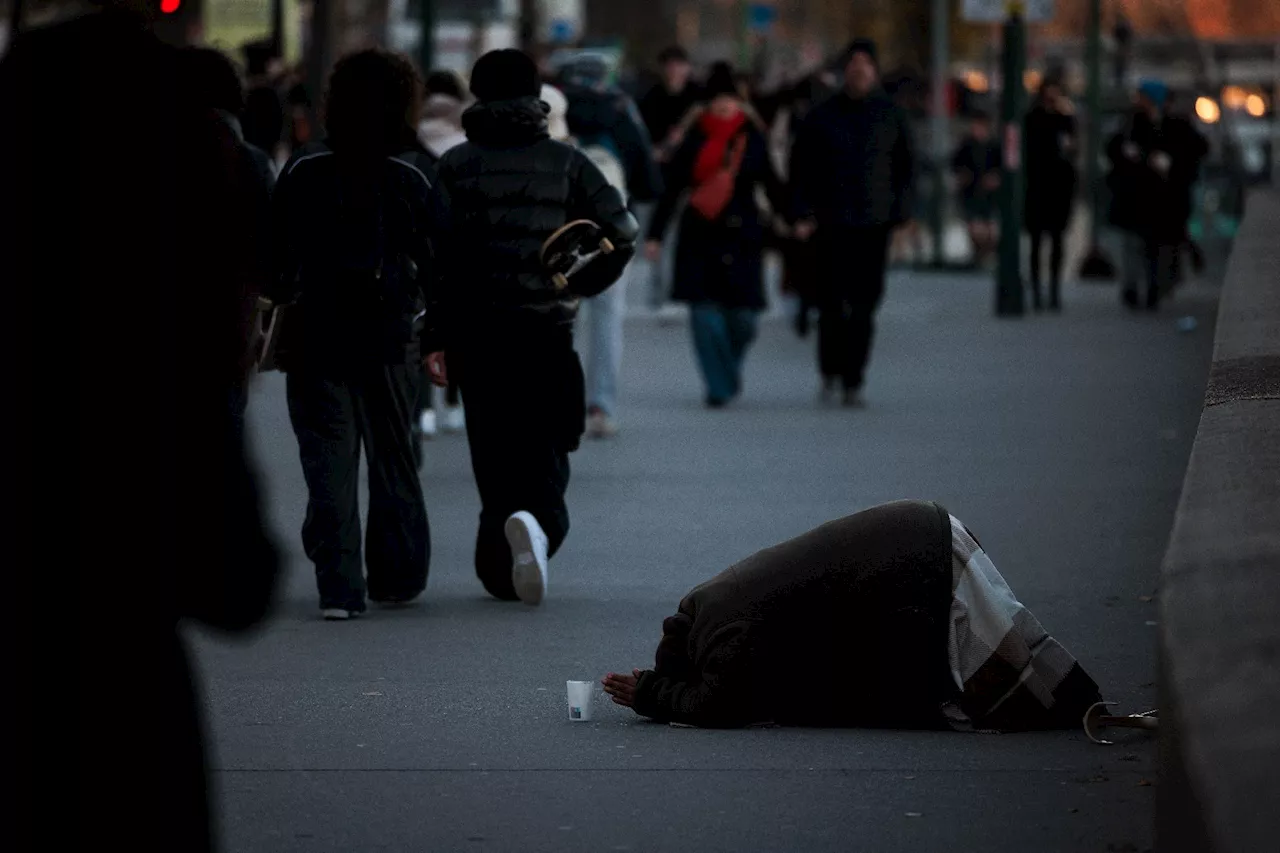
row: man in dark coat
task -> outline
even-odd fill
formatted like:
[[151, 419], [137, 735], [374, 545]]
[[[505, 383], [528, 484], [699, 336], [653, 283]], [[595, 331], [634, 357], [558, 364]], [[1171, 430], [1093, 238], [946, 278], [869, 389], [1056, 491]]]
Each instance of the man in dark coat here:
[[667, 162], [680, 144], [678, 129], [689, 112], [702, 101], [701, 88], [691, 78], [692, 67], [687, 53], [680, 46], [672, 46], [663, 50], [658, 57], [661, 79], [639, 99], [638, 107], [653, 145], [656, 158], [661, 162]]
[[[247, 320], [240, 297], [251, 265], [244, 213], [253, 192], [238, 181], [236, 139], [223, 122], [182, 88], [176, 52], [158, 42], [143, 20], [109, 9], [77, 17], [17, 35], [0, 67], [0, 245], [6, 300], [1, 338], [12, 419], [8, 487], [18, 498], [5, 515], [5, 540], [20, 544], [10, 556], [10, 592], [15, 603], [57, 599], [65, 629], [40, 632], [20, 612], [7, 621], [13, 684], [56, 683], [60, 702], [14, 701], [19, 710], [58, 715], [63, 748], [73, 759], [71, 790], [47, 788], [58, 805], [22, 803], [51, 762], [46, 744], [29, 734], [42, 726], [17, 718], [7, 763], [20, 775], [10, 836], [121, 839], [134, 851], [204, 851], [214, 848], [196, 684], [178, 628], [187, 619], [235, 633], [259, 623], [269, 607], [279, 556], [265, 528], [234, 390], [242, 383]], [[42, 824], [24, 832], [24, 818]]]
[[[448, 206], [419, 143], [415, 125], [422, 84], [410, 62], [397, 54], [367, 49], [337, 62], [330, 79], [325, 140], [302, 147], [285, 167], [273, 198], [277, 281], [268, 296], [276, 303], [296, 303], [285, 317], [286, 348], [278, 358], [287, 375], [288, 406], [309, 494], [302, 534], [304, 548], [315, 567], [322, 616], [331, 620], [347, 620], [365, 611], [367, 599], [400, 605], [422, 594], [427, 582], [430, 546], [427, 512], [417, 469], [412, 422], [423, 373], [423, 332], [428, 296], [442, 273], [434, 249], [448, 239]], [[368, 527], [362, 541], [357, 485], [363, 446], [369, 488]]]
[[[1124, 236], [1122, 300], [1132, 310], [1144, 302], [1147, 310], [1155, 310], [1173, 270], [1173, 255], [1185, 232], [1183, 192], [1172, 177], [1176, 174], [1174, 158], [1167, 137], [1161, 112], [1168, 92], [1163, 82], [1143, 81], [1136, 96], [1133, 112], [1123, 128], [1109, 142], [1105, 151], [1112, 166], [1107, 179], [1111, 197], [1110, 221]], [[1145, 300], [1138, 290], [1145, 286]]]
[[1043, 305], [1041, 249], [1046, 237], [1050, 246], [1049, 291], [1048, 307], [1053, 312], [1061, 309], [1061, 280], [1064, 258], [1064, 235], [1069, 223], [1074, 202], [1077, 179], [1075, 156], [1078, 149], [1076, 123], [1072, 107], [1056, 77], [1045, 79], [1025, 120], [1026, 175], [1024, 225], [1031, 238], [1030, 265], [1033, 309], [1040, 311]]
[[[564, 540], [570, 524], [565, 497], [569, 476], [568, 454], [580, 444], [586, 414], [583, 370], [573, 346], [572, 329], [580, 298], [596, 295], [618, 279], [633, 253], [638, 227], [619, 193], [585, 154], [572, 146], [550, 139], [537, 67], [531, 58], [516, 50], [502, 50], [483, 55], [472, 70], [471, 89], [478, 101], [463, 116], [468, 141], [449, 150], [439, 162], [439, 178], [452, 200], [453, 228], [446, 263], [448, 274], [431, 310], [434, 352], [429, 360], [437, 385], [453, 377], [461, 390], [473, 466], [482, 505], [475, 557], [476, 572], [486, 589], [498, 599], [540, 603], [546, 591], [547, 562]], [[578, 218], [596, 221], [616, 249], [571, 279], [568, 291], [558, 290], [541, 266], [539, 251], [545, 240], [560, 227]]]
[[628, 196], [636, 202], [655, 201], [662, 192], [662, 177], [649, 135], [638, 109], [631, 97], [609, 82], [607, 66], [601, 58], [585, 56], [565, 65], [558, 72], [556, 82], [568, 101], [568, 110], [565, 118], [570, 132], [580, 147], [599, 145], [610, 151], [623, 165]]
[[880, 87], [874, 42], [859, 38], [845, 51], [845, 85], [841, 92], [812, 109], [800, 129], [791, 157], [790, 175], [795, 198], [798, 237], [818, 240], [820, 282], [819, 360], [826, 398], [842, 385], [845, 405], [858, 406], [874, 331], [874, 316], [884, 292], [887, 251], [892, 229], [907, 222], [911, 215], [915, 160], [907, 116]]
[[942, 507], [932, 502], [902, 501], [883, 505], [831, 522], [745, 559], [692, 590], [664, 623], [653, 669], [605, 676], [603, 686], [614, 702], [658, 721], [713, 727], [767, 723], [824, 726], [942, 727], [1016, 730], [1074, 726], [1099, 697], [1096, 683], [1016, 598], [970, 531]]

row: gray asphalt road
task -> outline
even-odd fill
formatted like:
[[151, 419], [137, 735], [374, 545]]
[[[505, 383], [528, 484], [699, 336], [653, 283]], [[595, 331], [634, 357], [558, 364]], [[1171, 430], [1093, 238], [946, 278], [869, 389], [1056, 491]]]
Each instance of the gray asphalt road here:
[[[1074, 732], [1002, 736], [878, 731], [693, 731], [650, 724], [601, 701], [592, 724], [566, 721], [563, 682], [650, 663], [662, 620], [689, 587], [758, 548], [879, 501], [911, 496], [940, 500], [974, 529], [1019, 596], [1127, 711], [1154, 703], [1154, 586], [1197, 417], [1211, 342], [1213, 292], [1191, 290], [1159, 317], [1123, 315], [1110, 288], [1072, 287], [1064, 316], [995, 320], [988, 278], [899, 275], [890, 282], [864, 412], [817, 407], [810, 346], [781, 323], [767, 324], [750, 359], [743, 404], [724, 412], [703, 410], [686, 329], [647, 321], [628, 324], [622, 437], [577, 453], [570, 495], [575, 529], [552, 569], [549, 601], [540, 611], [486, 600], [469, 563], [478, 506], [463, 438], [434, 441], [424, 475], [434, 538], [432, 578], [424, 604], [342, 625], [319, 622], [312, 578], [297, 538], [305, 496], [278, 375], [261, 382], [250, 412], [274, 520], [291, 567], [278, 615], [266, 631], [246, 644], [196, 637], [208, 708], [225, 847], [230, 851], [475, 850], [510, 851], [1142, 850], [1149, 848], [1154, 752], [1141, 738], [1101, 749]], [[1179, 335], [1174, 316], [1197, 315], [1200, 330]], [[779, 685], [804, 702], [805, 684]]]

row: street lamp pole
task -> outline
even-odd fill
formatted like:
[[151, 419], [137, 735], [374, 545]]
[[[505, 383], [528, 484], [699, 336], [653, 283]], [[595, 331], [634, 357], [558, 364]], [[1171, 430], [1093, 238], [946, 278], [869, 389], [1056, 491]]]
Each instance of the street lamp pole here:
[[435, 64], [435, 31], [436, 17], [434, 0], [418, 0], [420, 27], [421, 34], [418, 47], [418, 62], [421, 72], [424, 76], [430, 73]]
[[1102, 78], [1101, 53], [1102, 0], [1089, 0], [1089, 15], [1086, 45], [1087, 99], [1087, 132], [1085, 150], [1085, 163], [1090, 215], [1089, 230], [1089, 249], [1080, 267], [1081, 278], [1107, 279], [1114, 275], [1114, 266], [1101, 248], [1100, 238], [1102, 222], [1105, 217], [1101, 168], [1102, 144]]
[[1000, 198], [1001, 223], [1000, 227], [998, 268], [996, 279], [996, 315], [1001, 316], [1021, 316], [1025, 309], [1023, 284], [1021, 278], [1021, 240], [1023, 208], [1022, 151], [1022, 130], [1024, 103], [1025, 38], [1024, 5], [1020, 0], [1011, 0], [1006, 5], [1008, 16], [1003, 26], [1002, 93], [1001, 125], [1003, 153], [1003, 169]]
[[931, 133], [933, 167], [932, 194], [930, 214], [934, 251], [934, 266], [941, 267], [945, 261], [943, 211], [946, 165], [950, 149], [948, 105], [950, 28], [950, 5], [948, 0], [933, 0], [931, 24], [932, 34]]

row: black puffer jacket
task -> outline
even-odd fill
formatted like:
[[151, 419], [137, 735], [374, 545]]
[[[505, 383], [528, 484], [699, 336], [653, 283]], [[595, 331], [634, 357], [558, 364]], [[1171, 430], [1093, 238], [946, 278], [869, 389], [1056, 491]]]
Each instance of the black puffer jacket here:
[[574, 147], [548, 139], [545, 104], [533, 98], [478, 103], [464, 113], [463, 124], [469, 141], [446, 152], [438, 166], [439, 179], [451, 201], [454, 230], [446, 247], [448, 275], [437, 308], [440, 327], [447, 334], [465, 334], [468, 327], [495, 313], [539, 316], [555, 323], [571, 324], [577, 314], [578, 296], [557, 291], [541, 267], [539, 252], [544, 241], [558, 228], [578, 218], [596, 221], [617, 248], [608, 261], [619, 273], [634, 251], [638, 226], [619, 193], [588, 158]]

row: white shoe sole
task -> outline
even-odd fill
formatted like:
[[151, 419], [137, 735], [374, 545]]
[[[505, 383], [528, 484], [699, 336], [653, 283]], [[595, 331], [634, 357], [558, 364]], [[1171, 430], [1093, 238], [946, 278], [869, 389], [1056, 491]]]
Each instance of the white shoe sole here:
[[349, 610], [337, 608], [326, 608], [322, 610], [322, 618], [326, 621], [345, 621], [356, 618], [357, 613]]
[[515, 591], [520, 600], [526, 604], [533, 606], [539, 605], [545, 596], [547, 570], [545, 552], [545, 546], [540, 549], [535, 547], [534, 534], [523, 516], [528, 513], [517, 513], [506, 521], [504, 530], [512, 555], [512, 578]]

